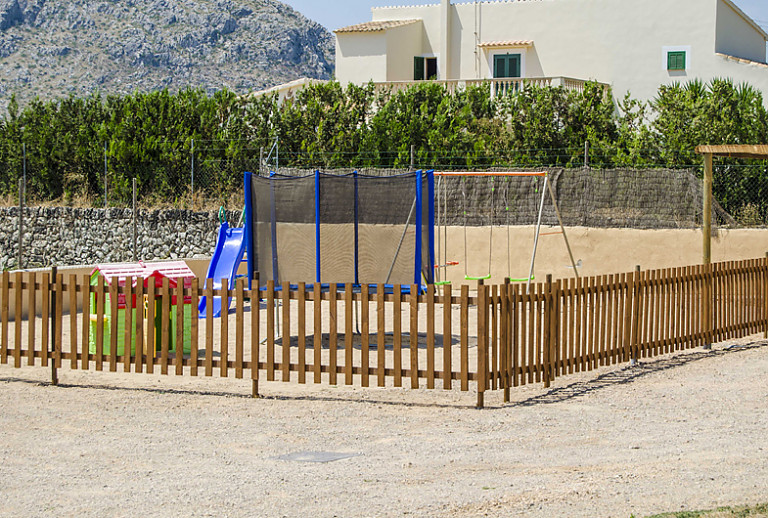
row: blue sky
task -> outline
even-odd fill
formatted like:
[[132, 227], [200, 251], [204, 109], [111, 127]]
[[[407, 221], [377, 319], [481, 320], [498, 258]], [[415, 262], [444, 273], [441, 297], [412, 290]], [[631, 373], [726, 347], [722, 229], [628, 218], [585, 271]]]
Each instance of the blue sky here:
[[[328, 1], [309, 0], [282, 0], [309, 18], [318, 22], [332, 30], [348, 25], [370, 21], [370, 9], [374, 6], [401, 5], [416, 5], [438, 3], [439, 0], [335, 0]], [[737, 5], [761, 25], [768, 30], [768, 0], [733, 0]]]

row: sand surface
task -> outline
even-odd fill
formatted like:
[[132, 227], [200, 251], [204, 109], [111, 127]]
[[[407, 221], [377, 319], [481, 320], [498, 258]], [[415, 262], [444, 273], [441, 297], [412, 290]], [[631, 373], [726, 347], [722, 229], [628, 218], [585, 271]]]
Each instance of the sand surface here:
[[[610, 367], [558, 379], [549, 390], [537, 385], [513, 389], [511, 404], [503, 404], [500, 391], [486, 394], [486, 410], [474, 410], [474, 393], [385, 388], [335, 387], [262, 382], [263, 399], [251, 400], [249, 380], [85, 372], [60, 370], [61, 387], [50, 386], [48, 368], [0, 366], [0, 478], [2, 485], [0, 516], [144, 516], [285, 516], [554, 517], [615, 517], [768, 501], [768, 342], [756, 337], [717, 345], [712, 352], [697, 349], [642, 362], [640, 368]], [[355, 456], [329, 463], [296, 462], [276, 458], [298, 452], [335, 452]]]

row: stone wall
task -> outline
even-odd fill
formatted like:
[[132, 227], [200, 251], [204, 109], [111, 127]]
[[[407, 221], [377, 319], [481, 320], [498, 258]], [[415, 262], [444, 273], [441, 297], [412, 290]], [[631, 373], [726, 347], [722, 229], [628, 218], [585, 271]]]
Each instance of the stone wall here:
[[[133, 226], [132, 210], [128, 209], [78, 209], [58, 207], [33, 207], [24, 209], [23, 228], [23, 268], [29, 268], [85, 264], [128, 262], [133, 260], [132, 238]], [[137, 257], [141, 260], [161, 260], [212, 256], [219, 227], [219, 222], [216, 212], [196, 212], [184, 210], [139, 210], [137, 214]], [[0, 270], [17, 268], [18, 260], [19, 207], [0, 208]], [[229, 222], [238, 222], [240, 212], [233, 212], [228, 214]]]

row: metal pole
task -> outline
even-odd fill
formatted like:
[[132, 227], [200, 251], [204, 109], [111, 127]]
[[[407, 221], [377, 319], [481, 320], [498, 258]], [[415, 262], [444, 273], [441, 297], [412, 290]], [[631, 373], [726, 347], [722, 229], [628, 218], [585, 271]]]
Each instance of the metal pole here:
[[259, 162], [259, 168], [258, 172], [259, 176], [263, 176], [264, 155], [264, 146], [260, 147]]
[[133, 225], [132, 242], [133, 260], [134, 262], [138, 261], [137, 250], [137, 189], [136, 178], [133, 178], [133, 206], [132, 213]]
[[107, 153], [108, 151], [107, 146], [107, 142], [104, 142], [104, 208], [106, 209], [108, 206], [108, 162]]
[[527, 292], [530, 292], [530, 287], [531, 281], [533, 277], [535, 260], [539, 236], [541, 224], [543, 210], [548, 183], [548, 176], [545, 176], [545, 183], [542, 195], [535, 235], [534, 245], [532, 255], [527, 284]]
[[410, 169], [411, 171], [415, 170], [415, 145], [411, 144], [410, 149]]
[[[27, 169], [26, 164], [27, 166], [26, 151], [26, 145], [27, 144], [23, 143], [23, 175], [24, 187], [26, 187], [27, 175]], [[24, 195], [26, 194], [24, 191]]]
[[590, 148], [589, 141], [585, 141], [584, 154], [584, 168], [588, 168], [589, 166], [589, 150]]
[[23, 224], [24, 202], [24, 178], [20, 178], [18, 187], [19, 191], [19, 204], [18, 227], [18, 256], [17, 269], [22, 269], [23, 265], [23, 235], [24, 231]]
[[578, 271], [567, 236], [566, 232], [556, 200], [554, 191], [551, 182], [547, 184], [548, 188], [553, 204], [555, 211], [564, 239], [566, 246], [576, 278], [578, 279], [579, 275]]
[[703, 264], [711, 264], [711, 235], [712, 229], [711, 225], [712, 197], [713, 171], [713, 156], [710, 152], [704, 155], [704, 161], [703, 202]]
[[194, 162], [195, 158], [194, 149], [194, 139], [192, 139], [191, 144], [191, 190], [192, 200], [194, 200]]
[[436, 215], [437, 227], [437, 257], [436, 280], [438, 283], [442, 281], [442, 271], [443, 267], [442, 266], [444, 261], [442, 257], [441, 238], [441, 191], [443, 178], [438, 176], [437, 189], [437, 211]]
[[401, 236], [392, 262], [390, 266], [388, 274], [385, 281], [385, 284], [389, 284], [390, 278], [402, 247], [402, 245], [406, 236], [408, 228], [416, 206], [416, 198], [414, 198], [413, 204], [412, 204], [405, 227]]

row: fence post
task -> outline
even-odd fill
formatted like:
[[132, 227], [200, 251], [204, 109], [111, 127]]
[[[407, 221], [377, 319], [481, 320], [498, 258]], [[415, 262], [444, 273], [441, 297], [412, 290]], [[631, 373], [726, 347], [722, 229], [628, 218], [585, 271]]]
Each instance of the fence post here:
[[562, 280], [558, 279], [556, 283], [553, 284], [552, 303], [550, 314], [551, 344], [550, 355], [551, 353], [551, 372], [550, 381], [554, 381], [559, 375], [562, 363], [561, 362], [562, 357], [560, 347], [561, 315], [561, 304]]
[[704, 305], [705, 325], [705, 342], [703, 346], [703, 350], [711, 350], [714, 339], [714, 308], [715, 292], [714, 294], [716, 265], [709, 263], [705, 263], [705, 301]]
[[584, 152], [584, 168], [588, 168], [589, 166], [589, 154], [590, 146], [589, 141], [585, 141]]
[[479, 280], [477, 284], [477, 362], [477, 401], [476, 408], [480, 409], [484, 408], [484, 394], [486, 386], [487, 374], [487, 351], [486, 347], [488, 342], [486, 320], [487, 305], [485, 297], [485, 288], [483, 280]]
[[415, 145], [411, 144], [410, 149], [410, 170], [413, 171], [415, 170]]
[[255, 322], [255, 327], [252, 326], [251, 332], [255, 334], [255, 339], [251, 342], [256, 346], [252, 348], [251, 355], [252, 398], [259, 398], [259, 363], [260, 349], [259, 344], [260, 338], [259, 334], [260, 304], [260, 284], [259, 271], [253, 273], [253, 280], [251, 290], [251, 311], [256, 313], [255, 319], [252, 317], [252, 322]]
[[545, 286], [544, 313], [543, 317], [544, 335], [542, 344], [543, 352], [543, 378], [545, 388], [549, 388], [551, 384], [552, 372], [551, 358], [552, 334], [551, 329], [552, 307], [553, 298], [552, 287], [552, 274], [547, 274]]
[[25, 182], [24, 178], [19, 178], [19, 205], [18, 228], [19, 235], [18, 238], [18, 257], [17, 268], [22, 270], [23, 256], [23, 234], [24, 230], [23, 226], [24, 202], [24, 198]]
[[631, 349], [630, 366], [633, 367], [637, 366], [639, 357], [639, 327], [640, 311], [641, 297], [640, 280], [641, 266], [636, 264], [636, 269], [633, 278], [632, 316], [631, 329]]
[[51, 378], [52, 385], [57, 386], [59, 382], [57, 370], [56, 338], [57, 334], [57, 324], [56, 320], [57, 312], [57, 295], [56, 291], [57, 287], [57, 267], [53, 265], [51, 275], [52, 287], [49, 291], [51, 299], [50, 302], [50, 338]]
[[766, 258], [763, 264], [763, 312], [764, 338], [768, 338], [768, 252], [766, 252]]
[[510, 287], [510, 278], [506, 277], [504, 281], [503, 292], [501, 300], [502, 306], [502, 318], [501, 323], [503, 331], [502, 348], [502, 369], [501, 367], [504, 393], [504, 403], [510, 402], [510, 388], [512, 376], [509, 368], [512, 349], [511, 345], [512, 341], [512, 325], [511, 327], [512, 302], [509, 295]]

